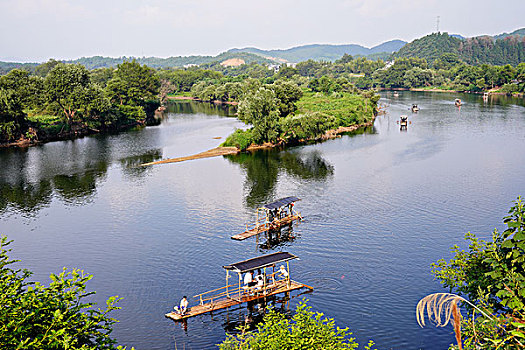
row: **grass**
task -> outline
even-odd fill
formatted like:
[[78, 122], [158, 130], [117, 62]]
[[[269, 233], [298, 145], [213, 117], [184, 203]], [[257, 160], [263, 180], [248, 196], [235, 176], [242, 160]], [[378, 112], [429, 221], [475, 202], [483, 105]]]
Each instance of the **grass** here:
[[57, 135], [63, 128], [66, 129], [67, 125], [64, 121], [62, 117], [58, 116], [48, 115], [42, 115], [37, 114], [33, 115], [28, 115], [27, 119], [32, 125], [34, 127], [39, 131], [48, 135]]
[[373, 106], [371, 102], [360, 95], [347, 93], [334, 93], [330, 95], [320, 93], [306, 92], [303, 96], [297, 103], [298, 110], [294, 114], [306, 114], [314, 112], [320, 112], [332, 116], [336, 118], [337, 126], [350, 126], [370, 121], [373, 119], [375, 106]]

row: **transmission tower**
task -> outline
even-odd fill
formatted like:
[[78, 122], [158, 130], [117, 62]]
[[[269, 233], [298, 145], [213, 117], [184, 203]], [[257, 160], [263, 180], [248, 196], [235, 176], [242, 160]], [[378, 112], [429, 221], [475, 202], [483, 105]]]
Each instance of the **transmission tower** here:
[[440, 16], [437, 16], [436, 30], [439, 35], [439, 30]]

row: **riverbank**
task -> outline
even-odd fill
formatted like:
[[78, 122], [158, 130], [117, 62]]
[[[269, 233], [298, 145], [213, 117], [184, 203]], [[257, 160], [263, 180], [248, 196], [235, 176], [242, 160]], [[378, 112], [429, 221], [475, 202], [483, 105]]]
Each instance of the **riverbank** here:
[[119, 126], [100, 130], [78, 123], [70, 125], [63, 123], [60, 117], [48, 116], [54, 120], [49, 123], [40, 121], [38, 122], [30, 121], [30, 125], [28, 129], [24, 134], [20, 134], [19, 138], [15, 141], [4, 143], [0, 143], [0, 148], [17, 147], [30, 147], [50, 142], [59, 141], [72, 140], [96, 134], [106, 134], [117, 133], [137, 127], [142, 127], [154, 125], [158, 125], [162, 116], [162, 111], [157, 111], [153, 117], [120, 125]]

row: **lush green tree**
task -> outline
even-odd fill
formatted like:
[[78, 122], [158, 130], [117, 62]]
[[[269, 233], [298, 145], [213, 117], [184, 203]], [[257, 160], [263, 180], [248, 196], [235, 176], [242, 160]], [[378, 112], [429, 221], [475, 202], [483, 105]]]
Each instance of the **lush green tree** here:
[[74, 121], [75, 116], [79, 110], [86, 106], [88, 102], [86, 98], [86, 90], [90, 87], [89, 73], [85, 67], [81, 65], [67, 64], [59, 63], [48, 73], [45, 79], [45, 87], [49, 101], [58, 105], [64, 114], [67, 123], [70, 124]]
[[276, 142], [279, 135], [279, 126], [278, 121], [280, 117], [278, 106], [279, 101], [272, 90], [262, 87], [256, 91], [247, 93], [244, 99], [239, 103], [238, 112], [239, 119], [240, 119], [246, 123], [253, 125], [252, 131], [253, 141], [257, 143], [268, 142]]
[[[355, 338], [348, 337], [353, 333], [348, 332], [348, 328], [343, 329], [336, 327], [333, 319], [327, 318], [321, 313], [311, 311], [311, 307], [308, 307], [305, 302], [301, 302], [296, 308], [295, 313], [291, 319], [287, 319], [284, 315], [272, 309], [266, 314], [262, 323], [258, 325], [256, 332], [243, 332], [237, 336], [229, 335], [225, 341], [219, 345], [219, 349], [224, 350], [234, 350], [249, 349], [253, 350], [274, 349], [286, 350], [315, 349], [329, 349], [333, 350], [346, 349], [357, 349], [359, 344], [355, 342]], [[371, 341], [364, 348], [370, 350], [374, 343]]]
[[0, 141], [5, 142], [11, 141], [19, 136], [25, 123], [25, 114], [23, 111], [23, 107], [19, 97], [13, 90], [8, 90], [0, 87]]
[[500, 68], [497, 77], [497, 85], [502, 85], [510, 83], [515, 78], [516, 74], [516, 70], [509, 64], [507, 64], [501, 67]]
[[80, 270], [74, 269], [68, 272], [65, 268], [59, 275], [52, 274], [50, 286], [45, 286], [37, 282], [28, 281], [32, 273], [25, 269], [16, 269], [12, 267], [16, 260], [11, 260], [8, 256], [10, 242], [3, 235], [0, 241], [0, 296], [0, 349], [84, 349], [115, 349], [115, 340], [111, 338], [112, 325], [117, 321], [107, 315], [113, 310], [118, 309], [115, 305], [119, 298], [115, 297], [109, 298], [105, 309], [93, 309], [95, 304], [86, 300], [95, 292], [86, 291], [86, 283], [93, 277]]
[[90, 71], [90, 81], [99, 85], [103, 88], [105, 88], [110, 80], [113, 78], [115, 72], [114, 68], [98, 68]]
[[519, 197], [504, 220], [508, 228], [502, 232], [494, 230], [491, 241], [480, 240], [470, 233], [466, 235], [469, 245], [468, 251], [460, 250], [458, 246], [454, 246], [452, 250], [454, 257], [449, 261], [442, 259], [433, 265], [433, 273], [445, 287], [465, 298], [485, 314], [479, 313], [476, 309], [466, 305], [472, 316], [465, 319], [464, 324], [465, 344], [467, 349], [514, 349], [523, 348], [525, 336], [525, 271], [525, 205]]
[[280, 117], [284, 117], [293, 112], [297, 109], [295, 103], [302, 97], [303, 93], [301, 89], [293, 82], [289, 81], [277, 80], [274, 84], [268, 85], [267, 84], [267, 88], [271, 89], [274, 93], [278, 101], [278, 106]]
[[403, 79], [404, 79], [403, 83], [405, 87], [412, 88], [420, 87], [425, 86], [431, 86], [433, 82], [433, 71], [429, 69], [424, 69], [417, 67], [413, 67], [405, 72]]
[[30, 108], [43, 107], [45, 100], [44, 79], [38, 76], [33, 76], [27, 71], [18, 69], [14, 69], [5, 75], [0, 76], [0, 86], [5, 89], [14, 91], [18, 96], [24, 108]]
[[109, 98], [114, 103], [136, 106], [144, 106], [146, 100], [155, 98], [159, 91], [160, 83], [158, 76], [155, 75], [155, 70], [145, 65], [142, 66], [134, 60], [132, 61], [119, 64], [112, 79], [108, 81], [106, 90]]
[[278, 78], [284, 78], [289, 79], [293, 77], [294, 75], [298, 74], [298, 70], [297, 69], [290, 66], [284, 65], [280, 67], [280, 68], [277, 75]]
[[282, 138], [288, 141], [296, 141], [314, 139], [320, 136], [328, 130], [336, 128], [337, 124], [337, 121], [335, 117], [319, 112], [306, 113], [308, 114], [291, 115], [280, 120], [280, 127], [282, 131]]
[[343, 64], [351, 62], [354, 59], [352, 55], [345, 53], [341, 58], [335, 61], [335, 63], [341, 63]]
[[37, 66], [35, 69], [35, 74], [41, 77], [46, 77], [49, 72], [57, 65], [61, 63], [61, 62], [54, 59], [50, 59], [50, 60]]

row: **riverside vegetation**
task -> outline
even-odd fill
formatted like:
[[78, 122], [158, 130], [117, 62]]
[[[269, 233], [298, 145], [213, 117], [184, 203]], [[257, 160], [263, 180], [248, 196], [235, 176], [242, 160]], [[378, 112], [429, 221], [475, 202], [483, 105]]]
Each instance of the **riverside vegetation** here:
[[[80, 64], [66, 64], [52, 60], [37, 66], [11, 70], [0, 78], [0, 144], [23, 143], [61, 139], [96, 132], [113, 131], [154, 121], [153, 114], [159, 103], [165, 103], [170, 94], [192, 95], [203, 100], [239, 101], [239, 117], [248, 123], [259, 118], [261, 111], [271, 113], [261, 122], [268, 131], [265, 136], [260, 133], [262, 125], [253, 125], [252, 133], [238, 131], [228, 144], [238, 144], [242, 149], [249, 142], [274, 142], [278, 137], [284, 142], [296, 142], [302, 139], [314, 139], [328, 129], [368, 122], [377, 99], [372, 89], [412, 88], [478, 92], [489, 91], [511, 94], [525, 92], [525, 66], [521, 44], [514, 39], [497, 40], [496, 51], [477, 48], [486, 41], [465, 41], [452, 52], [444, 52], [446, 48], [456, 47], [456, 40], [445, 33], [427, 36], [403, 47], [388, 64], [383, 61], [345, 55], [333, 62], [306, 60], [293, 67], [283, 66], [277, 71], [257, 60], [235, 67], [222, 66], [217, 62], [204, 63], [201, 67], [154, 69], [135, 61], [119, 63], [116, 68], [97, 68], [90, 71]], [[509, 53], [509, 60], [516, 64], [492, 65], [484, 62], [505, 62], [505, 52]], [[337, 111], [330, 110], [330, 105], [338, 104]], [[269, 98], [265, 105], [260, 103], [262, 98]], [[323, 105], [310, 103], [314, 98]], [[420, 52], [420, 57], [414, 57], [414, 52]], [[291, 87], [296, 85], [301, 91]]]
[[[440, 293], [436, 296], [430, 296], [431, 303], [419, 303], [418, 308], [418, 322], [423, 316], [425, 309], [429, 312], [429, 316], [440, 326], [449, 322], [452, 313], [457, 345], [452, 345], [450, 349], [525, 349], [525, 204], [519, 196], [503, 221], [508, 226], [503, 232], [493, 231], [491, 240], [487, 241], [477, 238], [473, 233], [467, 233], [465, 237], [469, 243], [468, 250], [460, 250], [457, 245], [452, 247], [453, 257], [449, 261], [442, 259], [432, 265], [432, 273], [447, 288], [458, 295]], [[462, 318], [457, 307], [461, 302], [465, 308], [469, 317]], [[446, 310], [447, 316], [441, 323], [440, 315], [442, 310]]]

